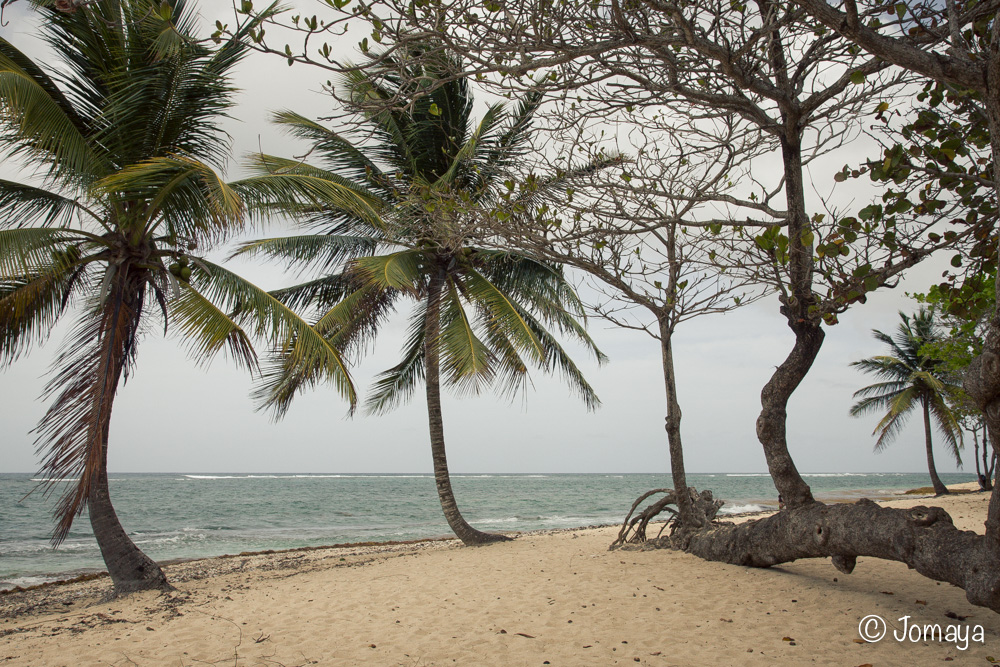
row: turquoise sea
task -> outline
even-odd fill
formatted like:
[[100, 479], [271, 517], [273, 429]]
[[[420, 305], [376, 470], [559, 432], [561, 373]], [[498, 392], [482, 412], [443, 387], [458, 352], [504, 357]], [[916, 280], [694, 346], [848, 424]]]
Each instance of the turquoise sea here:
[[[111, 474], [111, 494], [122, 524], [136, 543], [155, 560], [188, 559], [252, 551], [361, 542], [418, 539], [450, 535], [436, 496], [431, 474], [174, 474]], [[658, 474], [454, 474], [452, 480], [459, 506], [472, 525], [485, 530], [522, 531], [620, 523], [635, 498], [649, 489], [672, 486], [668, 473]], [[0, 590], [101, 570], [104, 566], [86, 516], [78, 518], [70, 535], [58, 549], [51, 548], [52, 508], [64, 482], [56, 483], [53, 496], [46, 497], [37, 489], [40, 480], [31, 474], [0, 474]], [[805, 476], [819, 498], [835, 499], [885, 496], [931, 483], [926, 474], [896, 473], [819, 473]], [[689, 484], [699, 489], [709, 488], [726, 501], [724, 514], [775, 508], [777, 495], [768, 474], [718, 473], [689, 475]], [[974, 474], [941, 474], [946, 485], [974, 480]]]

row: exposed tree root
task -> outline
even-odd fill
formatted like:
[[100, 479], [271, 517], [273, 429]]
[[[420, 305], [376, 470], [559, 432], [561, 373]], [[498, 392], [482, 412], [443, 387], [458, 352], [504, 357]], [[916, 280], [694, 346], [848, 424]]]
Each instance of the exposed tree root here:
[[[684, 533], [711, 525], [724, 501], [714, 499], [711, 490], [702, 491], [700, 495], [694, 487], [688, 487], [688, 496], [691, 502], [694, 519], [698, 525], [694, 526], [685, 526], [681, 523], [679, 513], [668, 506], [678, 504], [678, 498], [673, 489], [665, 488], [648, 491], [639, 497], [633, 504], [623, 523], [617, 538], [609, 548], [614, 549], [628, 543], [635, 544], [647, 542], [646, 532], [649, 522], [665, 511], [672, 514], [658, 533], [657, 538], [661, 536], [665, 528], [670, 527], [669, 537], [673, 538]], [[664, 497], [646, 507], [638, 514], [633, 516], [638, 506], [648, 498], [659, 493], [665, 493]]]

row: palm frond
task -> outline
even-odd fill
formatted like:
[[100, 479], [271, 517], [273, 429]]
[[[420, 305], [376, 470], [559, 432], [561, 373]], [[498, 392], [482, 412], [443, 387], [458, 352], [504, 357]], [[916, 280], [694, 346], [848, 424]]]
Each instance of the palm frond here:
[[228, 354], [237, 364], [251, 371], [258, 370], [257, 356], [248, 335], [244, 331], [234, 320], [202, 295], [188, 283], [181, 282], [178, 296], [170, 302], [169, 312], [175, 324], [174, 329], [189, 346], [191, 357], [199, 363], [208, 364], [221, 351], [226, 350]]
[[357, 288], [357, 283], [343, 273], [339, 273], [322, 277], [282, 289], [273, 290], [269, 293], [293, 310], [303, 311], [312, 306], [321, 309], [329, 308], [340, 301], [353, 290]]
[[945, 402], [943, 394], [935, 393], [928, 397], [928, 409], [944, 438], [946, 447], [958, 466], [962, 466], [961, 451], [963, 444], [962, 428], [954, 412]]
[[147, 160], [121, 169], [95, 183], [92, 189], [95, 196], [108, 198], [116, 202], [139, 201], [148, 202], [143, 216], [146, 227], [151, 228], [157, 218], [163, 218], [169, 233], [184, 236], [218, 240], [239, 229], [245, 217], [245, 208], [238, 193], [222, 180], [219, 174], [207, 164], [191, 157], [175, 154]]
[[893, 442], [901, 431], [913, 409], [920, 404], [921, 397], [918, 391], [912, 385], [895, 396], [886, 414], [873, 431], [880, 434], [875, 446], [876, 453], [880, 451]]
[[46, 388], [45, 397], [58, 394], [36, 428], [38, 453], [44, 455], [42, 471], [49, 492], [60, 479], [76, 479], [58, 500], [56, 512], [57, 526], [52, 540], [57, 544], [66, 537], [74, 519], [86, 506], [99, 473], [106, 469], [104, 445], [106, 441], [114, 396], [121, 378], [134, 363], [135, 339], [143, 307], [142, 292], [131, 292], [129, 276], [119, 272], [116, 276], [110, 296], [99, 303], [92, 300], [71, 333], [53, 367], [55, 371]]
[[30, 347], [47, 339], [66, 309], [75, 290], [79, 285], [83, 268], [73, 263], [61, 261], [53, 261], [38, 273], [0, 280], [0, 367], [4, 367], [16, 360]]
[[464, 272], [463, 278], [464, 288], [469, 299], [488, 311], [490, 326], [498, 327], [516, 349], [529, 355], [536, 363], [545, 364], [546, 350], [521, 309], [516, 306], [514, 300], [494, 285], [480, 273], [474, 270]]
[[191, 281], [206, 298], [228, 312], [232, 320], [255, 336], [270, 341], [277, 360], [264, 374], [261, 388], [254, 394], [262, 401], [261, 408], [272, 408], [275, 416], [284, 415], [291, 397], [283, 389], [285, 384], [277, 375], [277, 366], [286, 369], [289, 376], [299, 378], [297, 388], [310, 387], [329, 380], [354, 408], [356, 401], [356, 394], [345, 363], [336, 348], [277, 298], [220, 266], [200, 259], [195, 265]]
[[386, 179], [380, 167], [343, 136], [299, 114], [289, 110], [285, 110], [272, 115], [271, 121], [283, 127], [290, 135], [309, 141], [312, 145], [312, 152], [317, 154], [331, 174], [343, 175], [352, 180], [377, 185]]
[[477, 394], [483, 386], [489, 386], [493, 381], [495, 374], [493, 353], [476, 334], [461, 301], [459, 293], [454, 282], [449, 280], [443, 294], [440, 335], [437, 343], [444, 383], [457, 388], [461, 394]]
[[366, 401], [366, 413], [376, 415], [389, 412], [408, 400], [412, 395], [418, 383], [424, 379], [424, 334], [426, 323], [426, 302], [420, 301], [411, 317], [408, 337], [404, 347], [402, 359], [400, 363], [377, 376]]
[[331, 234], [261, 239], [240, 244], [230, 257], [261, 257], [282, 260], [288, 265], [297, 266], [301, 271], [312, 270], [330, 271], [351, 259], [372, 254], [380, 245], [378, 241], [367, 236], [348, 236]]
[[73, 231], [57, 228], [43, 227], [41, 228], [28, 228], [0, 229], [0, 279], [7, 279], [34, 274], [50, 266], [53, 261], [53, 251], [64, 249], [67, 243], [81, 240], [81, 235]]
[[297, 216], [312, 214], [318, 211], [330, 217], [339, 214], [360, 220], [369, 227], [378, 228], [382, 226], [380, 215], [382, 202], [365, 189], [345, 179], [331, 178], [314, 170], [307, 171], [301, 166], [296, 171], [286, 170], [271, 171], [264, 167], [263, 172], [256, 176], [231, 183], [231, 187], [242, 197], [252, 211], [270, 213], [281, 211]]
[[6, 180], [0, 179], [0, 227], [49, 226], [68, 226], [75, 212], [85, 212], [93, 219], [93, 215], [77, 201], [48, 190]]
[[5, 40], [0, 37], [0, 127], [11, 133], [11, 138], [1, 143], [0, 148], [6, 151], [7, 155], [23, 157], [31, 164], [47, 169], [49, 177], [78, 185], [85, 182], [88, 175], [103, 172], [107, 168], [100, 156], [94, 153], [87, 138], [90, 129], [86, 121], [75, 112], [73, 107], [54, 82], [26, 56]]
[[365, 281], [376, 285], [382, 289], [395, 289], [415, 293], [419, 292], [422, 287], [425, 274], [424, 268], [425, 264], [424, 252], [417, 250], [404, 250], [387, 255], [364, 257], [355, 259], [351, 264], [350, 271]]

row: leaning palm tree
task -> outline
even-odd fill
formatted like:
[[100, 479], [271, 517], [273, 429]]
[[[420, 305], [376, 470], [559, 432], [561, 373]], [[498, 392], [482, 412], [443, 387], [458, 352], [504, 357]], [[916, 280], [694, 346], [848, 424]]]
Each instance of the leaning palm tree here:
[[938, 338], [934, 325], [932, 311], [922, 308], [912, 318], [900, 312], [901, 322], [894, 338], [878, 330], [873, 331], [874, 338], [890, 347], [891, 354], [861, 360], [850, 364], [883, 380], [855, 392], [854, 397], [861, 399], [850, 409], [850, 414], [857, 417], [874, 412], [885, 413], [873, 433], [880, 433], [875, 448], [876, 453], [888, 446], [900, 432], [911, 412], [919, 406], [923, 415], [927, 464], [934, 490], [937, 495], [947, 494], [948, 490], [938, 476], [934, 462], [932, 446], [932, 418], [945, 438], [948, 449], [960, 466], [961, 428], [947, 401], [949, 394], [959, 387], [950, 379], [942, 362], [926, 355], [923, 349]]
[[[473, 529], [460, 514], [451, 486], [445, 450], [440, 383], [470, 394], [489, 386], [507, 394], [525, 386], [529, 362], [547, 371], [558, 369], [590, 408], [599, 404], [595, 393], [548, 328], [554, 327], [587, 346], [601, 361], [603, 357], [579, 323], [584, 314], [580, 301], [558, 267], [512, 251], [489, 249], [475, 244], [480, 223], [530, 211], [533, 197], [549, 188], [565, 186], [574, 175], [564, 173], [550, 179], [529, 178], [518, 196], [511, 170], [525, 151], [538, 96], [530, 96], [511, 114], [501, 103], [489, 107], [478, 125], [472, 119], [473, 98], [464, 79], [443, 81], [444, 72], [458, 65], [447, 61], [411, 67], [402, 79], [391, 68], [408, 66], [384, 55], [385, 70], [347, 75], [341, 85], [359, 109], [359, 128], [374, 140], [359, 147], [347, 137], [290, 111], [276, 114], [276, 122], [313, 144], [309, 155], [318, 165], [263, 155], [256, 158], [261, 172], [341, 183], [380, 201], [382, 220], [378, 225], [341, 210], [332, 215], [320, 206], [289, 210], [310, 234], [295, 237], [265, 239], [243, 245], [237, 254], [268, 257], [323, 270], [322, 277], [274, 293], [291, 306], [316, 308], [316, 329], [342, 351], [362, 351], [373, 340], [387, 315], [407, 298], [415, 303], [401, 362], [378, 377], [366, 404], [370, 413], [386, 412], [410, 397], [421, 378], [425, 381], [432, 457], [438, 496], [450, 527], [465, 544], [481, 544], [507, 538]], [[262, 388], [263, 400], [282, 414], [301, 382], [288, 368], [275, 368]], [[365, 102], [398, 102], [364, 112]], [[420, 82], [407, 88], [405, 80]]]
[[[279, 193], [294, 199], [296, 190], [276, 176], [226, 185], [216, 169], [228, 156], [229, 138], [217, 125], [231, 103], [230, 71], [246, 51], [237, 38], [211, 50], [192, 37], [193, 14], [184, 0], [95, 0], [71, 14], [43, 7], [45, 36], [55, 58], [41, 66], [0, 38], [0, 152], [18, 158], [38, 184], [0, 180], [0, 367], [13, 362], [31, 346], [45, 339], [68, 312], [77, 317], [54, 363], [45, 396], [55, 398], [36, 429], [47, 493], [69, 479], [56, 508], [55, 545], [64, 540], [75, 518], [86, 510], [117, 593], [167, 586], [162, 570], [135, 546], [119, 522], [110, 499], [107, 475], [108, 434], [115, 392], [134, 370], [138, 341], [154, 324], [179, 334], [195, 358], [206, 362], [222, 350], [244, 367], [258, 367], [252, 341], [259, 337], [286, 353], [285, 360], [306, 382], [331, 377], [352, 402], [353, 389], [338, 351], [277, 299], [196, 253], [244, 227], [246, 201], [272, 200]], [[341, 201], [361, 215], [367, 204], [358, 196], [330, 187], [323, 200]], [[306, 202], [312, 194], [298, 192]]]

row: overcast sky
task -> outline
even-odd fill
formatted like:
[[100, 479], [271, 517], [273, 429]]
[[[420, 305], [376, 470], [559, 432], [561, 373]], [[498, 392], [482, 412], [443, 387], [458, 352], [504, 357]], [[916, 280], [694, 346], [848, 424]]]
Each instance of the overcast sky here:
[[[284, 421], [275, 424], [251, 408], [251, 378], [221, 357], [208, 368], [195, 365], [171, 338], [152, 331], [140, 343], [136, 373], [117, 396], [112, 420], [109, 465], [112, 472], [428, 472], [432, 470], [422, 387], [409, 404], [387, 416], [346, 418], [346, 405], [332, 388], [322, 388], [297, 398]], [[575, 357], [604, 403], [592, 414], [557, 379], [533, 373], [533, 389], [511, 404], [488, 395], [459, 399], [445, 396], [444, 415], [449, 461], [452, 472], [666, 472], [669, 468], [663, 423], [665, 407], [658, 343], [644, 334], [615, 328], [592, 318], [589, 330], [611, 362], [600, 368], [576, 348]], [[726, 315], [704, 317], [682, 325], [676, 334], [675, 351], [687, 467], [690, 472], [766, 472], [765, 459], [754, 432], [761, 388], [790, 350], [794, 339], [772, 299]], [[852, 361], [884, 352], [870, 334], [873, 328], [894, 332], [900, 311], [917, 308], [904, 291], [922, 291], [940, 276], [941, 262], [919, 266], [899, 288], [871, 295], [866, 304], [856, 304], [831, 328], [815, 366], [789, 403], [788, 442], [799, 469], [804, 472], [875, 471], [926, 472], [921, 421], [917, 414], [889, 450], [874, 455], [872, 431], [878, 418], [852, 419], [848, 414], [853, 391], [874, 381], [847, 366]], [[329, 115], [333, 102], [318, 91], [329, 75], [300, 65], [289, 68], [283, 59], [253, 54], [242, 63], [237, 80], [242, 91], [227, 130], [234, 136], [234, 156], [257, 150], [284, 156], [300, 149], [266, 124], [268, 111], [288, 107], [310, 116]], [[30, 432], [48, 405], [38, 397], [66, 327], [0, 374], [0, 421], [0, 472], [35, 472], [40, 464]], [[373, 375], [396, 363], [406, 323], [400, 316], [353, 373], [360, 395], [365, 395]], [[35, 25], [27, 0], [20, 0], [5, 10], [0, 36], [35, 55], [40, 54]], [[293, 281], [276, 269], [236, 263], [235, 269], [269, 289]], [[207, 19], [228, 21], [225, 1], [214, 0], [201, 11]], [[940, 446], [935, 452], [940, 473], [957, 469]], [[16, 180], [21, 176], [9, 165], [0, 165], [0, 177]], [[964, 470], [975, 471], [970, 442]], [[854, 160], [865, 153], [855, 145]]]

